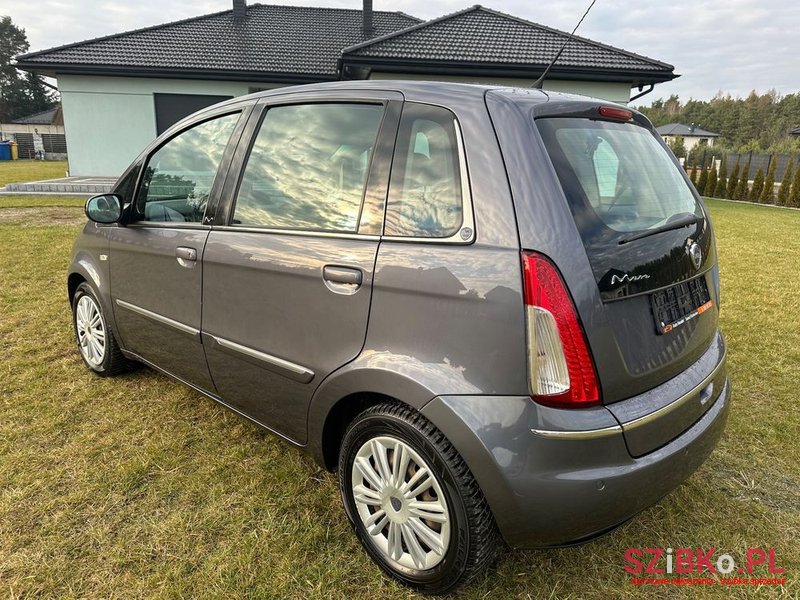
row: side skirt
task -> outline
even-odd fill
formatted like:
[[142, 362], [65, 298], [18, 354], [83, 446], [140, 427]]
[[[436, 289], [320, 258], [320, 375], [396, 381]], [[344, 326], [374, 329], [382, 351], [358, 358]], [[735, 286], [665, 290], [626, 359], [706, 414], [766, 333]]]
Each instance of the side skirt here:
[[308, 446], [298, 442], [275, 430], [257, 420], [227, 403], [220, 397], [189, 382], [177, 376], [134, 353], [122, 349], [123, 355], [130, 359], [140, 362], [156, 371], [165, 375], [185, 385], [226, 408], [243, 418], [266, 430], [270, 433], [298, 448], [304, 449]]

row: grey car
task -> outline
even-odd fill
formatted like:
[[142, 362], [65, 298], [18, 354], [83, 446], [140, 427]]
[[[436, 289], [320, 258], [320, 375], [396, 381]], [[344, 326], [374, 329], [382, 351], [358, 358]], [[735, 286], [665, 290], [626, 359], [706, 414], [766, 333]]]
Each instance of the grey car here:
[[212, 106], [172, 126], [137, 158], [110, 193], [87, 201], [88, 222], [76, 243], [67, 281], [78, 346], [88, 368], [102, 376], [119, 374], [140, 362], [162, 371], [308, 452], [324, 467], [338, 473], [345, 512], [366, 551], [385, 572], [423, 593], [450, 593], [488, 567], [504, 547], [552, 547], [588, 541], [622, 524], [679, 485], [704, 461], [722, 435], [730, 400], [723, 339], [718, 330], [719, 274], [711, 221], [698, 195], [647, 119], [635, 111], [600, 100], [525, 89], [424, 82], [381, 81], [326, 84], [272, 90]]

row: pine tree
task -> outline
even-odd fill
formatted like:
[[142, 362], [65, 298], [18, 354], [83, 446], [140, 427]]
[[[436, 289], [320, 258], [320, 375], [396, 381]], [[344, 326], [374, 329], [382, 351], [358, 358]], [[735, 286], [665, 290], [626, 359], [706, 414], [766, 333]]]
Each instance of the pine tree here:
[[765, 176], [763, 168], [759, 168], [754, 179], [752, 187], [749, 193], [749, 201], [758, 203], [763, 190], [765, 181]]
[[706, 184], [701, 192], [704, 196], [713, 197], [716, 188], [717, 182], [717, 176], [716, 161], [712, 161], [712, 166], [708, 176]]
[[724, 197], [728, 199], [734, 199], [735, 191], [738, 184], [739, 178], [739, 161], [737, 160], [736, 164], [727, 183], [727, 186]]
[[780, 206], [786, 206], [790, 194], [792, 182], [794, 161], [790, 159], [783, 177], [779, 190], [776, 204]]
[[792, 188], [787, 204], [788, 205], [796, 208], [800, 208], [800, 165], [797, 166], [799, 167], [795, 170]]
[[748, 188], [749, 179], [750, 161], [749, 158], [741, 172], [739, 180], [736, 185], [734, 193], [734, 199], [737, 200], [744, 201], [748, 200], [749, 186]]
[[697, 190], [702, 194], [707, 184], [708, 176], [708, 172], [703, 164], [696, 186]]
[[777, 158], [772, 155], [763, 188], [759, 200], [760, 203], [771, 204], [774, 198], [774, 187], [777, 162]]
[[690, 176], [690, 180], [695, 187], [697, 187], [697, 173], [698, 169], [696, 167], [691, 169]]
[[713, 192], [712, 196], [718, 198], [724, 198], [727, 187], [727, 154], [723, 154], [723, 155], [719, 172], [716, 186]]

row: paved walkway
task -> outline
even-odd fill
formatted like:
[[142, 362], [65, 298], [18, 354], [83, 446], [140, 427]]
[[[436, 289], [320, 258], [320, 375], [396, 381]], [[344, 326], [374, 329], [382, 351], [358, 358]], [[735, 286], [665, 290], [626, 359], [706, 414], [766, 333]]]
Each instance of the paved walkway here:
[[0, 193], [27, 194], [51, 194], [55, 195], [74, 194], [97, 194], [109, 192], [117, 179], [112, 177], [67, 177], [48, 180], [7, 184], [5, 188], [0, 188]]

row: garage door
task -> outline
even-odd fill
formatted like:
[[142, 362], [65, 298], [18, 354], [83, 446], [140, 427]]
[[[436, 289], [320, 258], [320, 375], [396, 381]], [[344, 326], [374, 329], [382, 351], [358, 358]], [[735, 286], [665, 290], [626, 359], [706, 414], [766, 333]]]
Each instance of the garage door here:
[[233, 98], [231, 96], [177, 94], [158, 94], [154, 94], [157, 132], [159, 135], [179, 120], [203, 108]]

